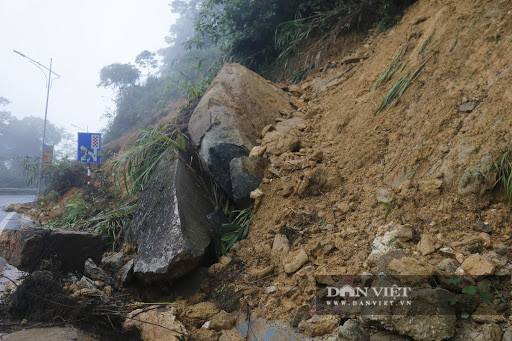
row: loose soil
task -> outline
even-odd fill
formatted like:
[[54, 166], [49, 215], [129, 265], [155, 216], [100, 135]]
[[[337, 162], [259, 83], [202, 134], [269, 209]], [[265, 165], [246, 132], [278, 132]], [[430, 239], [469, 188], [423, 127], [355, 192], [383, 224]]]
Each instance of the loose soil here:
[[[479, 223], [490, 227], [488, 245], [460, 245], [452, 248], [464, 256], [492, 251], [492, 244], [505, 243], [510, 247], [511, 223], [510, 205], [500, 187], [495, 185], [496, 173], [487, 173], [487, 166], [498, 160], [511, 141], [512, 117], [510, 113], [512, 101], [510, 57], [512, 53], [512, 4], [508, 2], [484, 1], [469, 2], [453, 1], [419, 1], [408, 9], [400, 23], [385, 33], [374, 32], [366, 40], [356, 42], [300, 85], [311, 99], [306, 108], [292, 115], [306, 118], [307, 127], [301, 137], [301, 150], [270, 158], [273, 172], [268, 172], [260, 188], [265, 195], [257, 209], [248, 238], [235, 248], [235, 255], [247, 261], [247, 272], [238, 278], [236, 285], [241, 289], [251, 282], [249, 271], [275, 265], [274, 275], [245, 289], [244, 299], [263, 316], [271, 319], [286, 318], [293, 307], [312, 301], [317, 293], [316, 274], [358, 274], [376, 269], [367, 260], [374, 238], [384, 232], [380, 227], [390, 222], [412, 225], [418, 236], [425, 233], [433, 236], [439, 249], [483, 232]], [[304, 248], [310, 261], [291, 276], [283, 272], [282, 258], [275, 256], [271, 249], [274, 237], [279, 232], [288, 238], [291, 252]], [[424, 68], [396, 104], [376, 116], [375, 112], [391, 87], [398, 79], [417, 70], [424, 63]], [[405, 47], [406, 51], [394, 76], [371, 93], [370, 89], [400, 49]], [[323, 154], [322, 161], [310, 168], [289, 170], [290, 161], [300, 161], [320, 150]], [[401, 245], [406, 254], [418, 257], [417, 238]], [[423, 257], [434, 266], [446, 256], [436, 252]], [[276, 286], [279, 290], [271, 294], [263, 294], [264, 287]], [[474, 109], [468, 112], [458, 107], [470, 102]], [[358, 63], [344, 64], [347, 57], [357, 57]], [[381, 192], [389, 204], [379, 203]]]

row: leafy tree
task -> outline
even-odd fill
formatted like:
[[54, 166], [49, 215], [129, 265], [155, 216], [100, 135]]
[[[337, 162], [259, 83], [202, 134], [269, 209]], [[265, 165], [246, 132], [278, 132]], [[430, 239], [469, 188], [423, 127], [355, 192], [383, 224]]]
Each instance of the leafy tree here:
[[100, 72], [100, 83], [96, 86], [101, 87], [110, 87], [116, 89], [118, 89], [119, 93], [125, 90], [130, 86], [135, 85], [140, 76], [140, 72], [134, 65], [128, 64], [113, 63], [102, 68]]
[[135, 60], [136, 64], [140, 66], [141, 68], [145, 68], [147, 73], [145, 77], [149, 77], [150, 73], [150, 69], [156, 69], [158, 66], [158, 62], [156, 58], [155, 59], [156, 53], [148, 51], [149, 50], [144, 50], [137, 56]]

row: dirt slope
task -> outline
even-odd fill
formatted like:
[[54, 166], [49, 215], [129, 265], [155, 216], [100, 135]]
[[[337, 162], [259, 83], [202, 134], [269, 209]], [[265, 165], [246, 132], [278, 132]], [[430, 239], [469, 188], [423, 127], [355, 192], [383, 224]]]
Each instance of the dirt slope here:
[[[498, 159], [511, 140], [512, 76], [510, 62], [512, 55], [512, 1], [438, 1], [420, 0], [407, 11], [400, 23], [386, 33], [373, 35], [353, 48], [357, 52], [336, 56], [335, 61], [300, 85], [311, 99], [306, 107], [293, 115], [305, 118], [307, 127], [301, 134], [301, 151], [274, 156], [261, 189], [265, 195], [257, 208], [249, 237], [235, 248], [236, 254], [247, 261], [247, 272], [237, 280], [238, 288], [245, 288], [245, 299], [261, 314], [269, 318], [286, 318], [291, 309], [312, 299], [316, 293], [315, 276], [323, 273], [356, 274], [377, 269], [367, 260], [375, 236], [384, 233], [386, 223], [411, 224], [416, 233], [415, 238], [400, 245], [406, 254], [424, 259], [434, 265], [447, 256], [438, 249], [450, 246], [459, 262], [476, 252], [482, 254], [491, 253], [495, 244], [504, 243], [510, 245], [511, 224], [510, 205], [502, 191], [494, 187], [496, 172], [487, 174], [487, 166]], [[283, 267], [286, 253], [271, 250], [276, 234], [286, 234], [291, 252], [304, 249], [309, 261], [296, 273], [286, 274]], [[423, 68], [394, 107], [375, 114], [387, 92], [401, 77], [411, 74], [424, 64]], [[371, 93], [371, 87], [403, 47], [406, 51], [392, 78]], [[438, 251], [422, 257], [417, 250], [418, 237], [425, 234], [432, 236]], [[278, 290], [269, 294], [262, 293], [267, 286], [276, 286]], [[300, 166], [313, 159], [321, 160], [314, 165]], [[455, 243], [473, 236], [478, 237], [467, 243]]]

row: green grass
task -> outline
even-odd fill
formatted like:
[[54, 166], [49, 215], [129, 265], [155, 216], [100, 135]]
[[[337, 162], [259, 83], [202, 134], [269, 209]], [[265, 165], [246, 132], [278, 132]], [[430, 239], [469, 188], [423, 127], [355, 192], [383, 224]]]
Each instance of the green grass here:
[[434, 30], [430, 36], [424, 41], [419, 50], [419, 53], [417, 53], [421, 56], [425, 53], [426, 49], [426, 48], [431, 42], [435, 34], [436, 30], [434, 28]]
[[379, 115], [386, 107], [391, 106], [391, 107], [395, 105], [411, 84], [414, 81], [430, 59], [429, 58], [421, 65], [411, 75], [407, 75], [399, 79], [390, 89], [384, 98], [379, 107], [375, 113], [375, 115]]
[[510, 144], [507, 149], [503, 152], [498, 161], [491, 165], [491, 169], [495, 169], [497, 172], [497, 179], [495, 185], [499, 183], [504, 189], [509, 200], [512, 201], [512, 144]]
[[223, 224], [224, 229], [229, 230], [221, 238], [221, 240], [224, 244], [224, 251], [227, 252], [232, 246], [235, 242], [246, 238], [248, 234], [250, 224], [253, 218], [253, 214], [247, 208], [242, 210], [232, 210], [228, 215], [228, 220], [231, 222], [227, 224]]
[[136, 142], [123, 152], [114, 157], [107, 167], [111, 167], [114, 177], [114, 182], [121, 186], [123, 183], [125, 187], [130, 194], [134, 194], [142, 190], [150, 178], [158, 163], [167, 150], [184, 150], [186, 142], [184, 136], [178, 127], [173, 123], [163, 123], [150, 128], [145, 129], [140, 132]]
[[119, 205], [119, 207], [104, 210], [94, 217], [88, 220], [88, 224], [97, 232], [108, 237], [111, 241], [111, 251], [115, 251], [116, 247], [120, 246], [121, 242], [121, 237], [128, 227], [133, 218], [136, 206], [134, 200], [132, 199]]
[[[407, 49], [407, 46], [403, 46], [398, 52], [388, 67], [380, 76], [370, 90], [370, 92], [372, 92], [376, 90], [381, 84], [389, 80], [392, 76], [398, 67], [399, 64]], [[406, 65], [407, 65], [408, 61], [403, 65], [403, 66], [400, 72], [402, 72]]]

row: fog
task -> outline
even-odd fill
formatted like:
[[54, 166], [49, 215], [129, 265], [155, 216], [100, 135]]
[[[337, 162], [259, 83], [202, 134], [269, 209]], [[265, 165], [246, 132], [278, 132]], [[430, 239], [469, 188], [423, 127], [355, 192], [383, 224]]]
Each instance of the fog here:
[[100, 131], [107, 122], [102, 117], [105, 112], [115, 110], [111, 99], [115, 96], [113, 91], [95, 86], [99, 83], [99, 71], [104, 66], [116, 62], [133, 64], [136, 56], [143, 50], [156, 51], [166, 45], [164, 40], [174, 19], [169, 8], [170, 0], [91, 0], [87, 1], [67, 0], [0, 0], [0, 30], [1, 34], [0, 55], [0, 97], [5, 97], [12, 102], [2, 109], [8, 111], [16, 117], [34, 116], [43, 118], [46, 98], [46, 80], [42, 71], [26, 59], [12, 52], [16, 50], [48, 67], [53, 57], [52, 69], [62, 77], [54, 80], [51, 88], [48, 112], [48, 120], [76, 136], [77, 131], [88, 130], [93, 133]]

